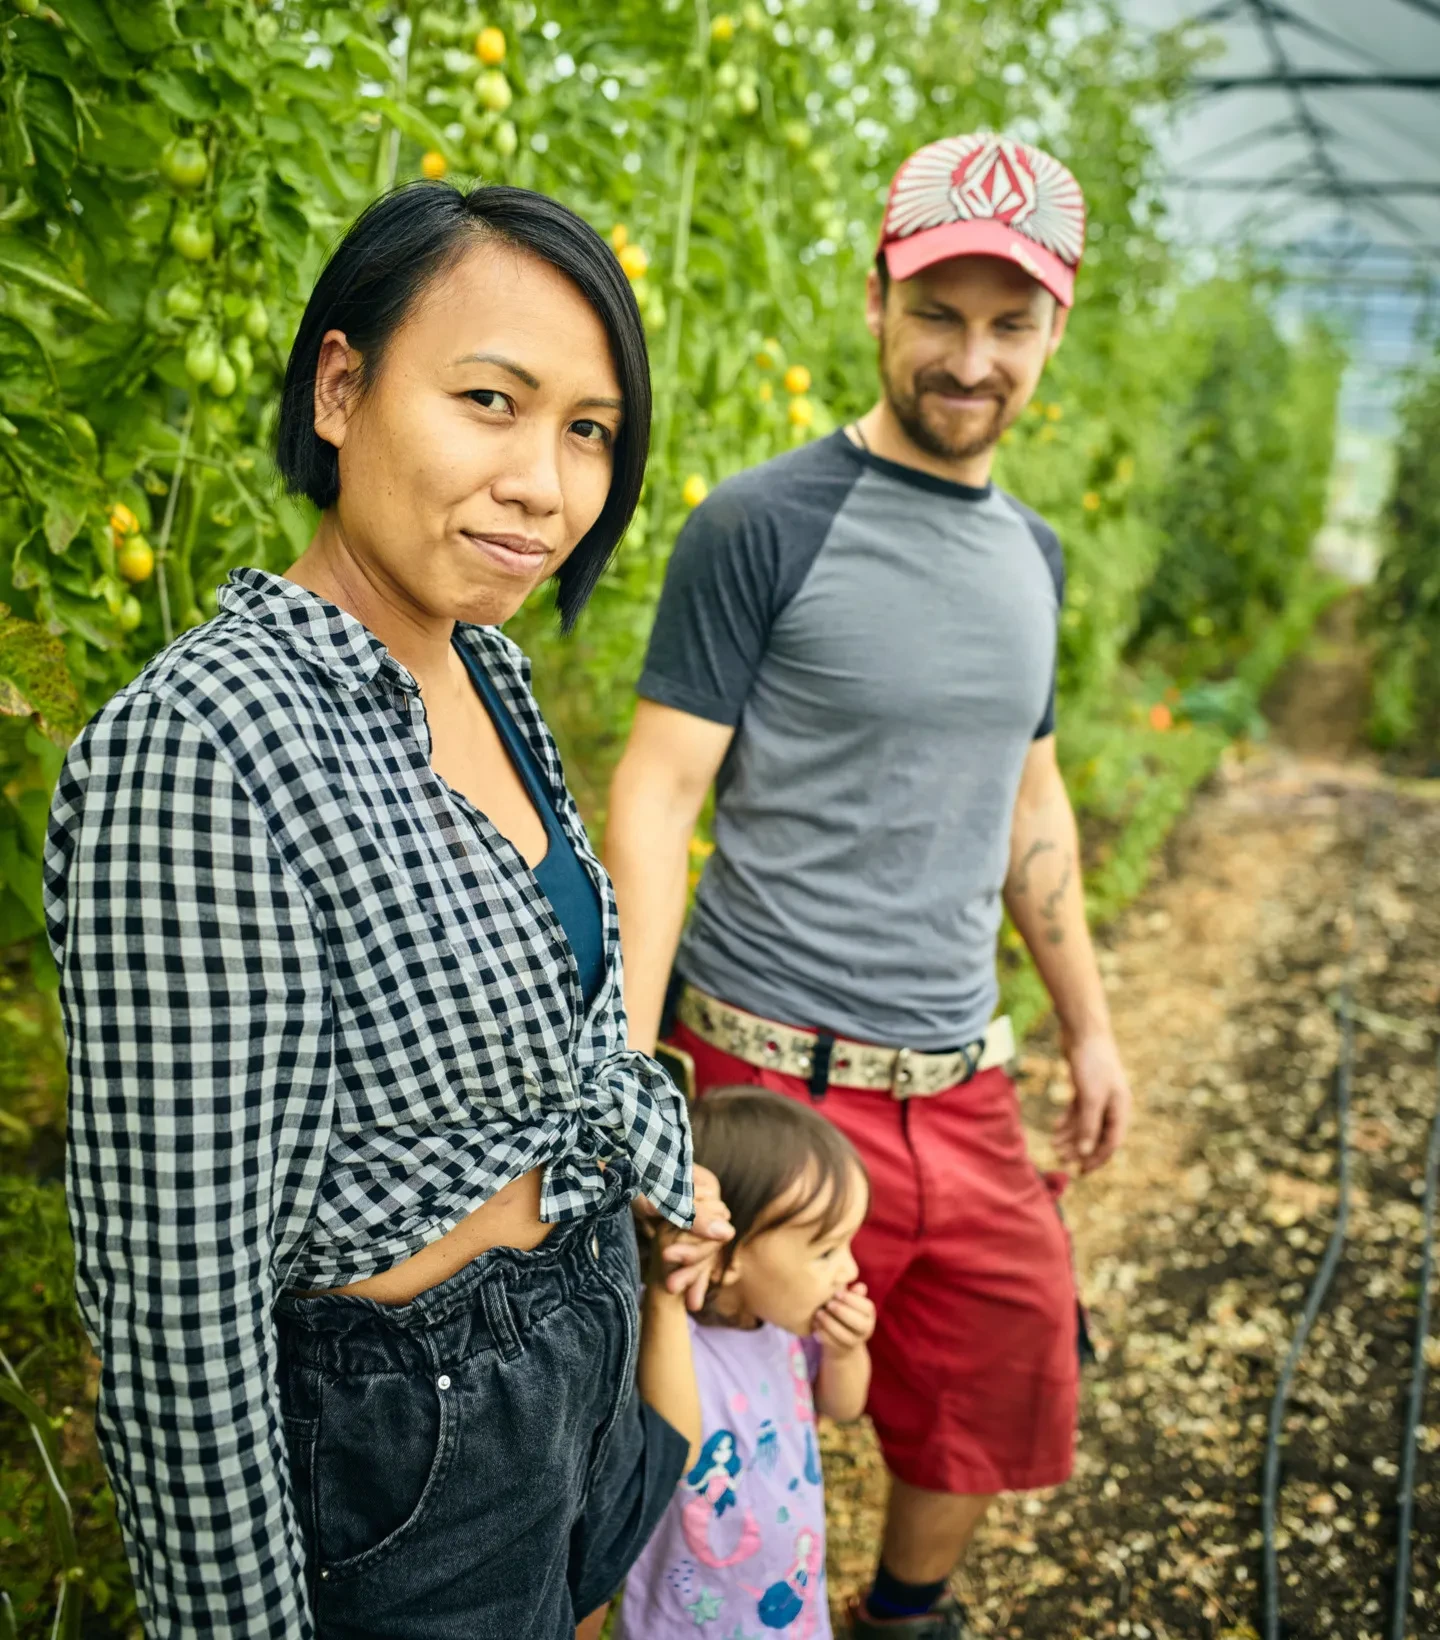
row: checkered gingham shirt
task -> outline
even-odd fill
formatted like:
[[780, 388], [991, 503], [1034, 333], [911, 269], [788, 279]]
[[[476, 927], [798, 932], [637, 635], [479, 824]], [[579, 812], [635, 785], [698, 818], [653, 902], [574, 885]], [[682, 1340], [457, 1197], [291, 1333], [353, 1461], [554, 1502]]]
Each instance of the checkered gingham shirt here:
[[509, 1180], [543, 1165], [542, 1216], [572, 1220], [639, 1189], [676, 1224], [692, 1217], [689, 1134], [682, 1099], [655, 1063], [626, 1047], [614, 898], [568, 793], [520, 651], [494, 628], [458, 627], [457, 638], [484, 666], [546, 772], [565, 831], [601, 890], [607, 975], [587, 1011], [567, 941], [530, 871], [485, 817], [431, 772], [429, 731], [416, 683], [365, 626], [279, 576], [243, 569], [222, 590], [218, 618], [182, 636], [102, 709], [71, 749], [54, 801], [46, 861], [48, 930], [60, 972], [72, 1080], [68, 1172], [81, 1313], [103, 1364], [98, 1423], [147, 1629], [158, 1636], [307, 1636], [312, 1633], [279, 1404], [274, 1300], [283, 1289], [331, 1289], [392, 1266], [454, 1226]]

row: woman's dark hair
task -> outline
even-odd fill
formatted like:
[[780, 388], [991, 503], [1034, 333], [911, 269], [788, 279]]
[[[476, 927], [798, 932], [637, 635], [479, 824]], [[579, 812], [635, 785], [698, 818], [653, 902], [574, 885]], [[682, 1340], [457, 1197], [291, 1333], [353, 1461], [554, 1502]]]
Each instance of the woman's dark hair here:
[[362, 357], [361, 390], [377, 379], [387, 345], [424, 291], [476, 244], [489, 240], [527, 251], [569, 277], [594, 309], [607, 332], [624, 402], [623, 420], [614, 451], [611, 488], [598, 519], [557, 573], [556, 601], [564, 630], [572, 628], [630, 522], [640, 495], [648, 453], [652, 407], [648, 355], [643, 326], [628, 280], [607, 243], [573, 211], [543, 194], [511, 187], [483, 186], [466, 193], [442, 181], [408, 183], [376, 200], [356, 220], [329, 259], [310, 296], [287, 365], [276, 434], [276, 460], [288, 492], [305, 496], [321, 509], [334, 505], [339, 495], [338, 452], [314, 432], [314, 395], [320, 345], [328, 330], [339, 329]]
[[[735, 1234], [720, 1252], [720, 1272], [727, 1268], [734, 1253], [749, 1237], [801, 1218], [819, 1202], [824, 1203], [816, 1224], [816, 1235], [826, 1236], [841, 1223], [849, 1210], [857, 1179], [869, 1188], [868, 1174], [852, 1143], [832, 1124], [809, 1107], [761, 1088], [743, 1085], [712, 1090], [690, 1107], [695, 1161], [716, 1174]], [[808, 1187], [777, 1212], [776, 1206], [802, 1179]]]

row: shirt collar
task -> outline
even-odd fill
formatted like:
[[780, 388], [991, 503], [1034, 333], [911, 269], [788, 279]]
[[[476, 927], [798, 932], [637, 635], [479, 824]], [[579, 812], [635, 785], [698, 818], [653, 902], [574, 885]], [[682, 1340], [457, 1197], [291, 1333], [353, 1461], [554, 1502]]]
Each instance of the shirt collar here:
[[359, 621], [335, 605], [291, 581], [255, 568], [234, 569], [218, 594], [217, 605], [220, 613], [252, 621], [277, 635], [310, 664], [343, 687], [356, 691], [385, 672], [405, 691], [418, 693], [418, 686], [410, 673], [392, 657], [384, 644]]

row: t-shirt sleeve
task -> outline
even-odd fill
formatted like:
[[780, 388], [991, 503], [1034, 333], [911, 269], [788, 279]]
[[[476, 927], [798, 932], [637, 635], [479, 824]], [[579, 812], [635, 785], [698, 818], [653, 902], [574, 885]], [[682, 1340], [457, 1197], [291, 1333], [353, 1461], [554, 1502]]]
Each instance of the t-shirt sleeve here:
[[[1057, 619], [1064, 606], [1066, 575], [1063, 551], [1057, 534], [1039, 514], [1011, 497], [1011, 501], [1028, 528], [1049, 570], [1055, 587]], [[1057, 653], [1044, 712], [1032, 738], [1038, 740], [1054, 734], [1056, 725], [1056, 691], [1058, 660], [1058, 634], [1057, 630]]]
[[721, 724], [736, 725], [767, 645], [770, 630], [782, 600], [780, 560], [773, 520], [722, 487], [690, 515], [678, 538], [670, 560], [638, 690], [643, 697]]
[[805, 580], [864, 465], [838, 432], [724, 481], [689, 517], [672, 552], [638, 691], [645, 698], [724, 725], [737, 725], [769, 644], [774, 625]]

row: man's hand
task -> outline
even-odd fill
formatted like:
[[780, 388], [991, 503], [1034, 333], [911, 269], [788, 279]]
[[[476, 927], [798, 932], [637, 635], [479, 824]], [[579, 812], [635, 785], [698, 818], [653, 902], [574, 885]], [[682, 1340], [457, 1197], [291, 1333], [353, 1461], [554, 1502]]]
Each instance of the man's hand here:
[[842, 1357], [865, 1345], [873, 1334], [876, 1323], [876, 1308], [863, 1283], [855, 1283], [828, 1301], [816, 1314], [814, 1332], [826, 1354], [835, 1357]]
[[1073, 1087], [1072, 1102], [1059, 1120], [1054, 1136], [1057, 1155], [1067, 1165], [1078, 1163], [1083, 1174], [1102, 1167], [1117, 1151], [1128, 1129], [1132, 1103], [1132, 1095], [1115, 1040], [1108, 1032], [1064, 1044]]
[[[693, 1169], [695, 1212], [693, 1228], [689, 1231], [679, 1232], [663, 1248], [660, 1255], [664, 1263], [673, 1267], [663, 1283], [671, 1294], [682, 1294], [689, 1309], [697, 1312], [703, 1305], [714, 1264], [720, 1250], [734, 1235], [729, 1209], [721, 1197], [718, 1179], [711, 1170], [697, 1164]], [[658, 1217], [652, 1204], [640, 1196], [634, 1204], [636, 1214], [643, 1224]]]

